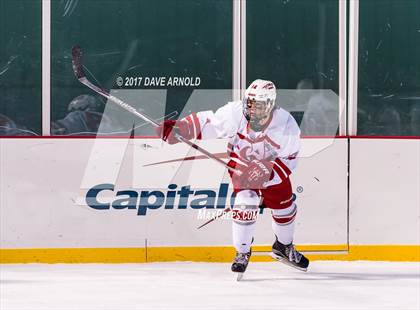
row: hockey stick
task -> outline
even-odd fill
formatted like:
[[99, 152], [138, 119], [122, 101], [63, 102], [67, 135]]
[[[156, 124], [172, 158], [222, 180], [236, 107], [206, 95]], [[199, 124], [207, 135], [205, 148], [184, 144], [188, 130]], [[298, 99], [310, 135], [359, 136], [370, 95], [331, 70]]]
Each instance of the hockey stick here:
[[[80, 46], [77, 45], [72, 48], [72, 62], [73, 70], [77, 79], [83, 84], [95, 92], [99, 94], [131, 113], [142, 119], [155, 127], [161, 126], [151, 118], [143, 113], [141, 113], [131, 106], [117, 97], [113, 96], [107, 91], [95, 85], [88, 80], [84, 72], [82, 62], [82, 52]], [[178, 133], [175, 133], [175, 138], [200, 152], [208, 158], [213, 160], [222, 165], [229, 170], [235, 173], [240, 175], [241, 172], [227, 165], [227, 163], [211, 154], [211, 153], [192, 142], [186, 139]]]

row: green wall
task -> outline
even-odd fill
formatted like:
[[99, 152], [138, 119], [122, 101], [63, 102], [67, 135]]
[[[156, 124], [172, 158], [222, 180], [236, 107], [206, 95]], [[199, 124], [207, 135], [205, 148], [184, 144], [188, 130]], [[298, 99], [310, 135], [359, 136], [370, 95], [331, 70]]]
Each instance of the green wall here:
[[[41, 134], [41, 21], [41, 1], [31, 0], [0, 0], [0, 135]], [[6, 130], [3, 126], [11, 123], [10, 120], [22, 129], [30, 131]]]
[[273, 80], [278, 88], [287, 89], [295, 89], [300, 81], [304, 79], [311, 79], [316, 89], [323, 88], [331, 89], [338, 94], [338, 2], [329, 0], [264, 1], [252, 0], [247, 0], [247, 62], [247, 84], [259, 77], [263, 77]]
[[120, 87], [115, 83], [118, 76], [125, 77], [199, 77], [201, 81], [200, 87], [168, 87], [168, 94], [166, 106], [166, 112], [182, 110], [193, 89], [199, 88], [210, 89], [232, 89], [232, 1], [196, 0], [146, 0], [138, 1], [120, 0], [118, 1], [81, 1], [73, 8], [68, 8], [64, 2], [56, 1], [52, 2], [52, 113], [53, 121], [66, 116], [68, 103], [75, 97], [81, 94], [92, 94], [74, 78], [71, 67], [70, 54], [72, 45], [78, 44], [83, 48], [85, 65], [91, 73], [90, 77], [105, 88], [144, 88], [144, 86], [134, 87]]
[[358, 124], [358, 135], [420, 135], [420, 1], [414, 0], [383, 0], [379, 1], [363, 0], [360, 5], [359, 52]]
[[[105, 101], [79, 83], [74, 77], [71, 66], [71, 47], [77, 43], [83, 47], [86, 70], [90, 79], [107, 89], [143, 89], [142, 85], [134, 87], [119, 87], [116, 82], [117, 77], [144, 77], [161, 76], [200, 77], [202, 83], [197, 87], [168, 87], [165, 112], [181, 111], [194, 89], [221, 89], [228, 90], [232, 88], [232, 16], [233, 2], [229, 0], [101, 0], [70, 1], [52, 0], [51, 5], [51, 112], [52, 134], [67, 134], [86, 130], [97, 131], [95, 124], [101, 121]], [[358, 114], [358, 135], [420, 135], [420, 25], [420, 0], [362, 0], [360, 4]], [[338, 94], [338, 0], [247, 0], [247, 45], [246, 49], [247, 83], [257, 78], [272, 79], [280, 89], [296, 89], [309, 83], [313, 89], [326, 89]], [[0, 135], [41, 134], [41, 0], [0, 0]], [[18, 125], [20, 130], [3, 128]]]

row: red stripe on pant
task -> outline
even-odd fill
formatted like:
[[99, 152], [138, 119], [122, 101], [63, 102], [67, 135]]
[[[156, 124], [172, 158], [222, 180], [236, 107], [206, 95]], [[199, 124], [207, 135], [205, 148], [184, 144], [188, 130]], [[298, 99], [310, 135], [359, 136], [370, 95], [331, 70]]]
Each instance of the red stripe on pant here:
[[273, 170], [275, 171], [282, 181], [286, 180], [288, 176], [287, 177], [286, 171], [282, 171], [282, 169], [275, 164], [273, 164]]
[[286, 173], [288, 177], [291, 173], [290, 169], [288, 168], [286, 164], [282, 162], [278, 157], [276, 160], [275, 158], [275, 161]]
[[274, 221], [278, 224], [283, 225], [287, 225], [293, 222], [296, 216], [296, 215], [293, 216], [289, 218], [279, 218], [281, 219], [273, 217]]
[[289, 224], [293, 222], [296, 216], [297, 210], [295, 209], [292, 215], [288, 216], [272, 216], [275, 222], [281, 225], [285, 225]]

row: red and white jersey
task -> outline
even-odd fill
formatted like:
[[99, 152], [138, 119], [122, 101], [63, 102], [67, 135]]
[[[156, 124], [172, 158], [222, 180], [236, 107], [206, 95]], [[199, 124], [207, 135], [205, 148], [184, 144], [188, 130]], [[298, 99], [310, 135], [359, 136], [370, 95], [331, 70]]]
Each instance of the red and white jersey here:
[[194, 136], [198, 139], [229, 138], [228, 149], [231, 159], [241, 164], [254, 159], [272, 161], [275, 174], [274, 178], [264, 185], [269, 186], [281, 183], [284, 179], [288, 177], [295, 168], [297, 163], [297, 155], [300, 149], [300, 130], [293, 116], [288, 112], [281, 108], [276, 108], [272, 111], [270, 119], [260, 132], [256, 132], [251, 129], [248, 122], [243, 113], [243, 106], [242, 101], [234, 101], [227, 104], [220, 108], [216, 112], [210, 111], [204, 111], [191, 114], [185, 118], [194, 129]]

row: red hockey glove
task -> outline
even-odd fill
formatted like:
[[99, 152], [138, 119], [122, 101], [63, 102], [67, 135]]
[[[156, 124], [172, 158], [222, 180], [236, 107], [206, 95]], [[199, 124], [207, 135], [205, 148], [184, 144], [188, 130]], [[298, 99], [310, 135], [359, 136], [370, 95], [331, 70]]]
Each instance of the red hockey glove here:
[[243, 184], [242, 180], [244, 173], [248, 167], [237, 162], [231, 159], [228, 163], [227, 165], [241, 172], [239, 173], [241, 174], [233, 173], [235, 172], [229, 170], [229, 174], [230, 174], [232, 180], [233, 188], [236, 190], [243, 189], [242, 182]]
[[264, 188], [263, 184], [271, 179], [274, 175], [272, 169], [272, 164], [270, 161], [260, 160], [252, 160], [247, 167], [243, 172], [241, 176], [241, 184], [242, 188], [253, 189], [260, 189]]
[[193, 138], [193, 131], [190, 127], [187, 121], [182, 121], [166, 120], [158, 126], [155, 130], [159, 137], [170, 144], [175, 144], [180, 142], [175, 136], [176, 132], [177, 133], [187, 139]]

